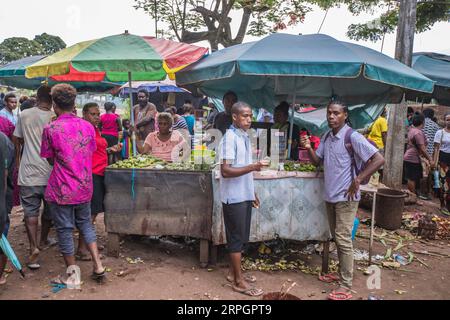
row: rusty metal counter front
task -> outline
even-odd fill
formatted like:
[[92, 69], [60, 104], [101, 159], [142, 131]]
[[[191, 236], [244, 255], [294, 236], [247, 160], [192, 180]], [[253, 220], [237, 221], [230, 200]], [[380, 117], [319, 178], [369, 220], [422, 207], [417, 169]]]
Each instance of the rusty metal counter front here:
[[[255, 175], [255, 190], [261, 202], [259, 209], [253, 209], [250, 242], [256, 242], [274, 239], [278, 237], [285, 239], [303, 241], [309, 240], [326, 241], [331, 238], [323, 195], [324, 186], [323, 175], [318, 176], [314, 173], [279, 172], [267, 175], [263, 172]], [[226, 244], [222, 208], [222, 204], [220, 200], [219, 181], [216, 175], [213, 180], [214, 202], [212, 225], [212, 241], [214, 245]]]
[[105, 223], [108, 234], [108, 248], [112, 256], [118, 256], [119, 234], [134, 235], [160, 235], [187, 236], [207, 241], [211, 240], [212, 196], [212, 181], [211, 172], [195, 171], [179, 171], [132, 169], [120, 170], [107, 168], [105, 176], [106, 193], [105, 198]]

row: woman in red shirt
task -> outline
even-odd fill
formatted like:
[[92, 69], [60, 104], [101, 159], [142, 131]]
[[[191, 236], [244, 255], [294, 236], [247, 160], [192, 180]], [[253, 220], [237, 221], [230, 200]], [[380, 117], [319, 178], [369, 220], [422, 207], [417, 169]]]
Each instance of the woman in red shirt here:
[[[117, 153], [121, 151], [121, 144], [117, 144], [108, 148], [108, 141], [100, 134], [99, 126], [100, 122], [100, 109], [97, 103], [87, 103], [83, 108], [83, 119], [92, 124], [95, 128], [96, 134], [95, 139], [96, 145], [96, 149], [93, 154], [92, 163], [93, 187], [93, 194], [91, 202], [91, 214], [94, 225], [98, 214], [104, 212], [104, 198], [105, 194], [104, 175], [106, 168], [108, 165], [108, 154]], [[79, 260], [90, 260], [90, 255], [88, 254], [86, 246], [80, 236], [79, 243], [78, 252], [76, 256]]]
[[[101, 115], [100, 120], [100, 126], [102, 135], [106, 140], [108, 144], [108, 147], [113, 147], [119, 143], [119, 132], [122, 131], [122, 126], [120, 116], [115, 113], [116, 109], [116, 105], [112, 102], [107, 102], [103, 105], [106, 112], [105, 114]], [[118, 159], [113, 159], [113, 163]], [[114, 154], [114, 158], [116, 158], [116, 154]]]

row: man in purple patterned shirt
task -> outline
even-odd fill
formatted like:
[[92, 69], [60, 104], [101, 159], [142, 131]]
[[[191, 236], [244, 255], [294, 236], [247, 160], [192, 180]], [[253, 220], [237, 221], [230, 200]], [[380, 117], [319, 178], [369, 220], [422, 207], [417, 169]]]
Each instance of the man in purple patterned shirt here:
[[45, 193], [45, 198], [49, 205], [50, 210], [57, 232], [60, 250], [63, 255], [67, 267], [75, 265], [73, 234], [74, 227], [78, 228], [87, 245], [94, 264], [94, 271], [92, 277], [100, 282], [104, 279], [105, 271], [100, 260], [96, 240], [96, 233], [91, 221], [90, 203], [93, 191], [92, 176], [92, 155], [96, 148], [94, 127], [84, 120], [75, 116], [72, 112], [74, 108], [77, 93], [74, 87], [67, 84], [60, 84], [53, 87], [51, 91], [54, 110], [58, 117], [55, 121], [44, 127], [41, 150], [41, 156], [46, 159], [53, 167]]

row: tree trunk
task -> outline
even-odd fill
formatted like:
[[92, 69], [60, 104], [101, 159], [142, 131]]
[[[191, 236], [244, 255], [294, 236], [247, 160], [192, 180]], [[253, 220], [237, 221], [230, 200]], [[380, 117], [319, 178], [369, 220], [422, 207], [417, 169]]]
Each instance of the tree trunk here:
[[210, 39], [210, 44], [212, 52], [218, 51], [218, 45], [219, 43], [215, 41], [211, 41]]
[[[389, 174], [384, 174], [383, 183], [392, 188], [400, 188], [402, 184], [403, 158], [405, 139], [405, 121], [407, 113], [407, 107], [405, 101], [404, 103], [395, 106], [390, 112], [389, 117], [387, 142], [385, 147], [386, 153], [385, 152], [386, 162], [383, 170]], [[400, 10], [397, 34], [395, 58], [407, 65], [411, 65], [416, 19], [417, 0], [400, 0]]]

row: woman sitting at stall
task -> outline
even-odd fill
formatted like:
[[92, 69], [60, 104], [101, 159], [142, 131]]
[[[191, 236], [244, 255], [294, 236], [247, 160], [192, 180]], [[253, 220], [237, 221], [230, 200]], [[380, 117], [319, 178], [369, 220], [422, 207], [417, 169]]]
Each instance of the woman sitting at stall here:
[[[287, 156], [288, 145], [288, 141], [290, 132], [289, 111], [290, 107], [287, 102], [283, 101], [275, 108], [274, 115], [274, 125], [272, 126], [272, 130], [274, 129], [279, 130], [279, 151], [280, 161], [286, 160]], [[300, 136], [299, 127], [294, 124], [293, 129], [292, 142], [291, 151], [291, 155], [290, 160], [298, 160], [299, 153], [298, 150]]]
[[160, 159], [170, 162], [175, 162], [179, 158], [181, 150], [188, 150], [188, 146], [182, 135], [176, 130], [172, 130], [173, 124], [173, 119], [170, 113], [160, 113], [157, 117], [157, 122], [159, 130], [151, 133], [147, 137], [143, 145], [141, 140], [137, 145], [138, 151], [142, 154], [148, 154]]

